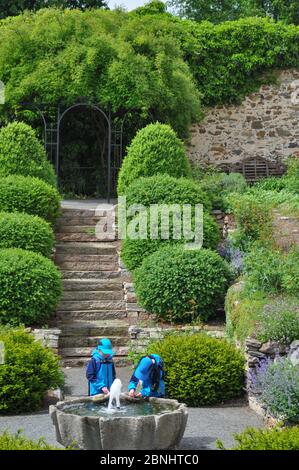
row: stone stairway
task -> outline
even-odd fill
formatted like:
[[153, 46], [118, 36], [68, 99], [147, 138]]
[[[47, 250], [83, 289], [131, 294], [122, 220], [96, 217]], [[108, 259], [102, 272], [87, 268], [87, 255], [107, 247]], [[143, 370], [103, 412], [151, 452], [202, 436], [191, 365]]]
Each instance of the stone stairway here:
[[106, 337], [110, 338], [116, 352], [115, 359], [116, 364], [121, 365], [128, 364], [126, 359], [128, 348], [128, 332], [129, 324], [127, 320], [124, 300], [121, 275], [118, 260], [118, 242], [107, 233], [107, 239], [99, 241], [95, 235], [95, 226], [99, 222], [104, 226], [108, 215], [106, 210], [64, 208], [56, 226], [56, 245], [55, 262], [62, 272], [64, 292], [63, 297], [55, 313], [54, 319], [55, 325], [61, 329], [62, 333], [59, 339], [59, 352], [64, 366], [79, 366], [85, 364], [89, 358], [93, 347], [98, 343], [99, 338]]

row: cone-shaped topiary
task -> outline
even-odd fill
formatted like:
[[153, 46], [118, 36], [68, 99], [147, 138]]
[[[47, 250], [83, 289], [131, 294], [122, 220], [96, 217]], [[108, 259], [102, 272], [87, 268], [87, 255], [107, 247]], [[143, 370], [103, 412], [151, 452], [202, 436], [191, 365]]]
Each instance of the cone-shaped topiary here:
[[27, 124], [20, 122], [12, 122], [0, 130], [0, 177], [7, 176], [13, 174], [38, 177], [52, 186], [57, 186], [56, 178], [53, 167], [47, 159], [47, 155], [43, 146], [36, 136], [35, 131]]
[[131, 183], [140, 177], [145, 177], [152, 176], [156, 174], [167, 174], [174, 177], [191, 176], [191, 171], [190, 166], [183, 143], [177, 136], [173, 129], [169, 125], [158, 123], [150, 124], [138, 131], [127, 150], [127, 154], [123, 162], [118, 179], [118, 195], [123, 195]]

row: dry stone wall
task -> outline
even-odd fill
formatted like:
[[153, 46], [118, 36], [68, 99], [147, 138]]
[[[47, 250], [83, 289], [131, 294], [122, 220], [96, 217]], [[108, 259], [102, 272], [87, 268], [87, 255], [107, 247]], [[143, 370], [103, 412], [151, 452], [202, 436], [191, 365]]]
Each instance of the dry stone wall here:
[[192, 136], [188, 150], [191, 161], [218, 165], [233, 164], [251, 158], [259, 157], [274, 162], [281, 162], [288, 156], [299, 151], [299, 70], [276, 71], [277, 81], [276, 85], [262, 86], [258, 92], [250, 94], [240, 105], [220, 106], [207, 110], [203, 121], [194, 125], [191, 130]]

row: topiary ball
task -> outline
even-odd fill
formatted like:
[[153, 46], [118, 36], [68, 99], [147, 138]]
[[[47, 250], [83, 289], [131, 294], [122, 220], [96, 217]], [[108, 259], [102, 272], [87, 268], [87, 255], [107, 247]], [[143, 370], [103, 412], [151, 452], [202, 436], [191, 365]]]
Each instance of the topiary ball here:
[[27, 124], [20, 122], [12, 122], [0, 130], [0, 177], [7, 176], [13, 174], [37, 177], [43, 180], [52, 186], [57, 186], [56, 176], [53, 167], [47, 159], [46, 151], [41, 143], [36, 136], [35, 131]]
[[57, 305], [60, 299], [62, 292], [61, 274], [52, 261], [39, 254], [21, 249], [10, 248], [0, 250], [0, 323], [5, 324], [16, 325], [23, 324], [27, 326], [40, 325], [47, 321]]
[[197, 204], [202, 204], [205, 211], [210, 211], [212, 207], [207, 194], [200, 188], [198, 184], [193, 181], [186, 178], [177, 178], [164, 174], [160, 174], [149, 177], [142, 177], [133, 182], [127, 189], [125, 194], [127, 208], [135, 204], [143, 204], [146, 208], [153, 204], [189, 204], [193, 206]]
[[158, 318], [175, 322], [187, 322], [197, 319], [206, 320], [214, 314], [219, 306], [223, 304], [225, 294], [231, 279], [231, 272], [229, 266], [217, 253], [207, 249], [193, 250], [188, 250], [180, 246], [169, 246], [161, 249], [144, 259], [142, 266], [134, 271], [135, 288], [139, 304], [147, 311], [156, 314]]
[[50, 225], [43, 219], [39, 217], [21, 213], [12, 213], [0, 212], [0, 249], [5, 248], [20, 248], [39, 253], [47, 257], [49, 257], [52, 251], [54, 243], [54, 234]]
[[158, 354], [162, 357], [165, 369], [166, 391], [168, 396], [193, 407], [219, 404], [238, 397], [242, 395], [244, 383], [244, 357], [233, 345], [222, 339], [213, 338], [203, 333], [189, 335], [176, 333], [167, 336], [161, 341], [153, 342], [147, 349], [147, 354]]
[[[189, 242], [183, 239], [177, 240], [173, 239], [172, 233], [170, 230], [170, 237], [168, 240], [161, 237], [161, 224], [159, 224], [159, 239], [150, 239], [150, 232], [147, 239], [132, 239], [128, 237], [123, 241], [121, 251], [121, 258], [126, 268], [130, 271], [132, 271], [141, 266], [144, 259], [161, 248], [171, 245], [181, 245]], [[216, 249], [220, 239], [220, 230], [217, 223], [212, 216], [205, 212], [203, 214], [203, 248]]]
[[0, 178], [0, 206], [2, 211], [9, 212], [24, 212], [33, 215], [39, 216], [51, 223], [54, 223], [60, 212], [60, 196], [56, 189], [50, 186], [43, 181], [37, 178], [12, 175], [4, 178]]
[[53, 351], [47, 348], [43, 347], [39, 341], [35, 341], [33, 335], [25, 332], [23, 328], [13, 329], [1, 326], [0, 329], [0, 341], [4, 343], [5, 357], [5, 361], [0, 368], [0, 414], [7, 413], [22, 413], [37, 410], [41, 408], [46, 391], [61, 386], [64, 380], [59, 364], [59, 357], [55, 355]]
[[179, 139], [174, 131], [169, 125], [158, 123], [150, 124], [138, 131], [127, 150], [127, 154], [123, 162], [118, 179], [118, 195], [123, 195], [132, 182], [141, 177], [147, 177], [159, 174], [166, 174], [178, 178], [184, 176], [191, 176], [191, 168], [186, 153], [183, 142]]

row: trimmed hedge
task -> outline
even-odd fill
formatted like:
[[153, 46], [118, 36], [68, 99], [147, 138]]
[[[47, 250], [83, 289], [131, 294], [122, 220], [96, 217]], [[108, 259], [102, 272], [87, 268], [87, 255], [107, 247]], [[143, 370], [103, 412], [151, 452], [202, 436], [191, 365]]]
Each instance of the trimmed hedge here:
[[39, 253], [47, 257], [49, 257], [52, 251], [54, 243], [54, 233], [49, 223], [39, 217], [21, 213], [10, 213], [0, 212], [0, 249], [7, 248], [20, 248]]
[[178, 178], [184, 176], [191, 176], [191, 169], [189, 161], [187, 157], [183, 142], [177, 136], [174, 130], [167, 124], [158, 123], [150, 124], [138, 131], [127, 150], [127, 154], [122, 164], [118, 178], [118, 195], [124, 195], [132, 182], [141, 177], [149, 177], [158, 174], [166, 174]]
[[52, 186], [57, 187], [56, 176], [53, 167], [47, 159], [46, 151], [41, 143], [36, 136], [35, 131], [28, 125], [22, 122], [13, 122], [0, 129], [0, 177], [16, 174], [20, 175], [37, 177], [43, 180]]
[[[151, 254], [163, 247], [171, 245], [181, 245], [185, 243], [184, 239], [174, 240], [171, 235], [170, 240], [158, 239], [133, 239], [127, 238], [123, 241], [121, 251], [121, 259], [128, 270], [133, 271], [137, 268], [140, 267], [144, 259]], [[221, 237], [219, 226], [212, 216], [205, 212], [203, 213], [203, 248], [216, 249]], [[160, 223], [159, 225], [159, 235], [160, 233]], [[170, 226], [170, 233], [171, 231], [171, 224]]]
[[177, 322], [187, 322], [196, 319], [206, 320], [214, 314], [223, 301], [228, 286], [231, 278], [231, 272], [228, 265], [217, 253], [207, 249], [193, 250], [187, 250], [182, 247], [170, 246], [159, 250], [146, 258], [140, 267], [134, 271], [134, 280], [137, 297], [140, 304], [146, 310], [155, 314], [162, 319]]
[[62, 293], [61, 274], [52, 261], [39, 254], [15, 248], [9, 248], [0, 250], [0, 323], [14, 325], [23, 324], [27, 326], [40, 325], [47, 321], [57, 305]]
[[213, 338], [203, 333], [188, 335], [176, 334], [165, 337], [162, 341], [152, 342], [146, 352], [158, 354], [163, 358], [165, 369], [166, 390], [167, 396], [178, 400], [194, 407], [218, 404], [242, 395], [244, 383], [244, 359], [241, 353], [225, 340]]
[[49, 222], [54, 223], [60, 212], [60, 196], [56, 189], [50, 186], [43, 181], [37, 178], [13, 175], [4, 178], [0, 178], [0, 205], [1, 211], [10, 212], [24, 212], [33, 215], [40, 216]]
[[199, 204], [203, 204], [205, 211], [210, 211], [212, 207], [207, 195], [200, 187], [197, 183], [186, 178], [177, 178], [164, 174], [160, 174], [149, 177], [142, 177], [133, 182], [125, 192], [127, 208], [134, 204], [142, 204], [148, 208], [151, 204], [188, 204], [192, 205]]
[[52, 388], [57, 388], [63, 384], [63, 374], [60, 369], [59, 362], [59, 357], [51, 350], [42, 346], [41, 342], [36, 342], [31, 334], [27, 333], [23, 328], [13, 329], [5, 327], [0, 327], [0, 339], [4, 344], [5, 356], [5, 360], [0, 369], [0, 414], [11, 413], [23, 413], [40, 409], [46, 391]]
[[222, 450], [295, 450], [299, 450], [299, 426], [292, 427], [277, 427], [270, 429], [263, 429], [247, 428], [243, 433], [233, 435], [237, 444], [231, 449], [226, 449], [221, 441], [217, 441], [217, 446]]

